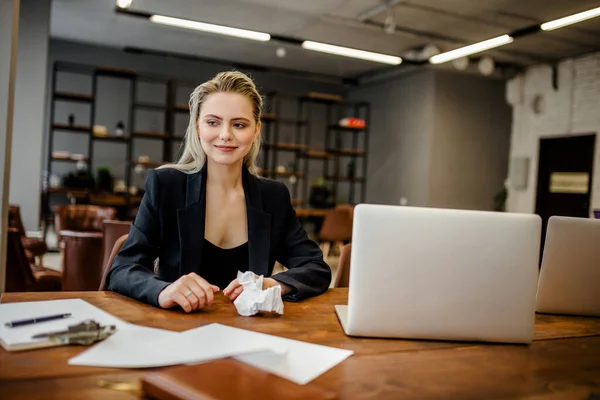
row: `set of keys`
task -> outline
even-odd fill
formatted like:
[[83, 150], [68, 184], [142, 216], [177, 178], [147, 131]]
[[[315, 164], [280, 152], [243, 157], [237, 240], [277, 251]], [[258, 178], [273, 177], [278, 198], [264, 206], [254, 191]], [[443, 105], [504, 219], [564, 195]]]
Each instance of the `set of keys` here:
[[67, 345], [68, 344], [89, 345], [102, 340], [113, 334], [116, 330], [116, 325], [108, 325], [104, 326], [93, 320], [89, 319], [77, 324], [69, 326], [67, 330], [43, 333], [32, 336], [32, 339], [47, 339], [58, 343]]

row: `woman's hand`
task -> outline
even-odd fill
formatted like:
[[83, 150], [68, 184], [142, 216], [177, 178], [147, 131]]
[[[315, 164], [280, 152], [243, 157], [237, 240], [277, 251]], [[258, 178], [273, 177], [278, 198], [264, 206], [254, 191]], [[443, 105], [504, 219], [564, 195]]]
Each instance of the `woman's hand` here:
[[212, 304], [214, 297], [214, 292], [220, 291], [218, 287], [210, 284], [204, 279], [195, 273], [184, 275], [161, 291], [158, 297], [158, 302], [161, 308], [169, 308], [179, 304], [187, 314], [192, 311], [197, 310]]
[[[241, 294], [243, 290], [243, 286], [235, 279], [223, 290], [223, 294], [228, 297], [233, 301]], [[272, 278], [263, 278], [263, 285], [262, 289], [265, 290], [269, 288], [277, 285], [281, 286], [281, 294], [282, 296], [288, 293], [292, 290], [289, 286], [283, 283], [279, 282]]]

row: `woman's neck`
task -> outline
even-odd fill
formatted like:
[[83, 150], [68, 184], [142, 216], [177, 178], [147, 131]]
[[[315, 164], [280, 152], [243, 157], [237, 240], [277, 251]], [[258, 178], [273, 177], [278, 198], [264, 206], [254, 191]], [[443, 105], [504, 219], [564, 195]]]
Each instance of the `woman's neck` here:
[[207, 162], [208, 171], [209, 171], [207, 178], [207, 184], [214, 187], [215, 186], [227, 191], [227, 190], [236, 189], [242, 186], [242, 172], [243, 166], [242, 164], [226, 165], [215, 163], [209, 159]]

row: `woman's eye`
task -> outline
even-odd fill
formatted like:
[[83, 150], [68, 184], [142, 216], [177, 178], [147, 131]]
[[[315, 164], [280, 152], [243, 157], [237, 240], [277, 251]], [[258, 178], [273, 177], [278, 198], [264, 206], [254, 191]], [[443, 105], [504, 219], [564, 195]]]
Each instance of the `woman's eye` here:
[[234, 125], [233, 126], [238, 129], [241, 129], [245, 127], [245, 125], [241, 123], [234, 123]]
[[209, 120], [208, 122], [207, 120], [207, 124], [210, 126], [215, 126], [217, 125], [217, 121], [213, 120]]

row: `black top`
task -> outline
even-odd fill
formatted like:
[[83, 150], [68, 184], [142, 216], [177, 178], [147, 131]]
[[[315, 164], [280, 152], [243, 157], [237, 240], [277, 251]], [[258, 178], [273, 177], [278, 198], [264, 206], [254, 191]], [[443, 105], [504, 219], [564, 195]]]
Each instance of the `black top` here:
[[[206, 181], [208, 169], [205, 165], [200, 172], [188, 174], [172, 168], [150, 170], [145, 185], [145, 193], [127, 239], [115, 258], [106, 278], [107, 289], [158, 307], [158, 295], [165, 287], [183, 275], [198, 271], [198, 266], [202, 264], [205, 246]], [[248, 269], [258, 275], [270, 278], [276, 261], [287, 267], [287, 271], [276, 274], [272, 278], [291, 287], [292, 292], [283, 296], [284, 300], [295, 301], [320, 294], [327, 290], [331, 281], [331, 268], [323, 261], [323, 255], [318, 245], [308, 237], [299, 221], [291, 202], [289, 190], [282, 182], [253, 176], [244, 166], [242, 176], [246, 203], [248, 246]], [[159, 263], [158, 274], [153, 273], [154, 263], [158, 257]]]
[[248, 271], [248, 242], [234, 248], [226, 249], [216, 246], [205, 238], [202, 259], [199, 269], [198, 275], [203, 278], [211, 284], [217, 286], [222, 290], [228, 286], [237, 276], [238, 271], [244, 272]]

